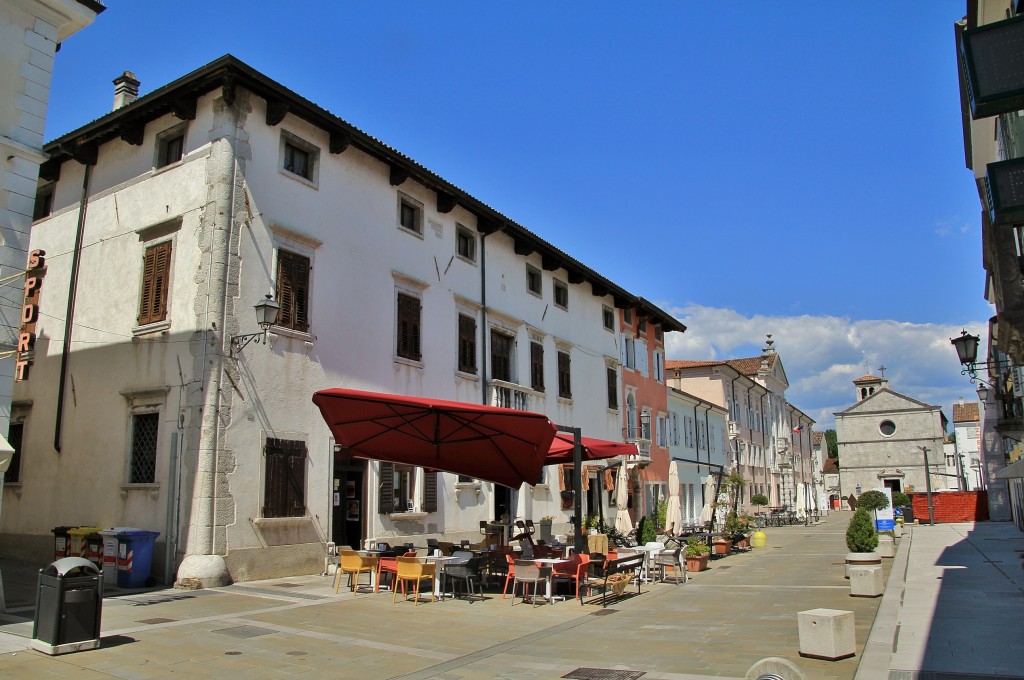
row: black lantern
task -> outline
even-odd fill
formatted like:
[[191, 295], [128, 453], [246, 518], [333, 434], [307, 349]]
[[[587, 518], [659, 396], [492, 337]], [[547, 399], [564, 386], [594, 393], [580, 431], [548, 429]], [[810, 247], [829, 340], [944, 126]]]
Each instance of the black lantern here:
[[264, 299], [254, 305], [257, 316], [257, 322], [261, 330], [261, 332], [231, 336], [231, 355], [241, 351], [246, 345], [255, 340], [258, 344], [266, 342], [269, 330], [277, 321], [280, 305], [274, 300], [270, 294], [266, 294]]

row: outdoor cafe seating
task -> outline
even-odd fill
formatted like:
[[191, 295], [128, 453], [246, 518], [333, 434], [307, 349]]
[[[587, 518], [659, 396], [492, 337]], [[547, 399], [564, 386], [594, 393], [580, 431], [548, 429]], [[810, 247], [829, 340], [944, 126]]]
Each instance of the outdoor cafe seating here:
[[552, 574], [552, 566], [541, 566], [529, 559], [515, 560], [515, 570], [513, 579], [512, 604], [515, 605], [517, 584], [523, 583], [523, 598], [529, 600], [528, 587], [532, 585], [532, 595], [533, 605], [537, 606], [537, 590], [540, 585], [544, 584], [546, 595], [550, 588], [550, 581]]
[[[349, 575], [352, 593], [356, 593], [359, 575], [363, 573], [370, 574], [372, 580], [378, 568], [378, 557], [361, 555], [357, 552], [350, 550], [339, 550], [339, 567], [335, 575], [335, 593], [339, 591], [341, 580], [344, 573]], [[379, 588], [379, 579], [377, 583]]]
[[404, 600], [408, 599], [407, 585], [415, 584], [414, 598], [414, 606], [419, 604], [421, 591], [421, 584], [427, 580], [432, 602], [436, 601], [433, 587], [436, 565], [432, 563], [426, 564], [422, 562], [416, 557], [396, 557], [397, 567], [393, 592], [393, 604], [396, 600], [399, 588], [401, 588]]

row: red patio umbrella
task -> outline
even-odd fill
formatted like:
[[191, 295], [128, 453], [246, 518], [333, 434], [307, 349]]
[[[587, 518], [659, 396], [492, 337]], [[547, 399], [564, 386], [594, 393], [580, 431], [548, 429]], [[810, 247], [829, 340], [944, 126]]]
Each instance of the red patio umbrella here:
[[[624, 455], [637, 455], [637, 449], [635, 445], [587, 437], [581, 437], [582, 461], [589, 461], [606, 459]], [[559, 432], [555, 435], [545, 460], [545, 465], [568, 463], [573, 463], [573, 451], [574, 439], [572, 433]]]
[[336, 388], [317, 391], [312, 398], [338, 443], [356, 457], [400, 463], [461, 474], [515, 488], [525, 482], [533, 484], [538, 480], [556, 430], [547, 417], [536, 413], [467, 403]]

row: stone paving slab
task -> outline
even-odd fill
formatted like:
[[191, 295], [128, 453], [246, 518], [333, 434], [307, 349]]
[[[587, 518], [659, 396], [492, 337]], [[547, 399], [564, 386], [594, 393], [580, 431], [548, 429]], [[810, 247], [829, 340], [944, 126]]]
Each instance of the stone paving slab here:
[[[768, 547], [712, 561], [708, 571], [692, 575], [689, 584], [645, 584], [642, 595], [617, 600], [605, 614], [598, 605], [567, 601], [533, 607], [493, 595], [481, 602], [391, 603], [391, 594], [334, 593], [330, 577], [304, 576], [203, 591], [159, 590], [106, 597], [103, 604], [103, 643], [100, 649], [52, 657], [23, 649], [32, 627], [14, 611], [0, 617], [0, 652], [0, 678], [154, 678], [244, 673], [246, 678], [286, 678], [322, 675], [365, 678], [556, 678], [582, 667], [644, 671], [644, 679], [742, 678], [753, 663], [769, 655], [790, 659], [810, 678], [849, 680], [855, 676], [880, 600], [851, 597], [843, 574], [844, 532], [851, 513], [836, 513], [821, 525], [768, 528]], [[800, 658], [796, 612], [823, 607], [855, 612], [857, 651], [855, 658], [834, 662]], [[887, 573], [893, 560], [883, 561]]]

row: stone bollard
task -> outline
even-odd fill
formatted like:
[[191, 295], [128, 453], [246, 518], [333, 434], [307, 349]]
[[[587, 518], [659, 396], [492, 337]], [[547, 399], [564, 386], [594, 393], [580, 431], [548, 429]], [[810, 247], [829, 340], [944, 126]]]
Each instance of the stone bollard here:
[[876, 551], [882, 558], [891, 558], [895, 557], [895, 539], [891, 536], [884, 534], [878, 536], [878, 540], [879, 542]]
[[798, 624], [800, 649], [799, 654], [804, 657], [828, 660], [839, 660], [854, 656], [856, 649], [854, 611], [827, 609], [822, 608], [798, 612]]
[[884, 593], [883, 574], [881, 566], [874, 565], [870, 566], [850, 566], [850, 597], [879, 597]]
[[763, 678], [782, 678], [786, 680], [806, 680], [806, 676], [799, 667], [787, 659], [779, 657], [767, 657], [756, 662], [750, 667], [745, 675], [743, 680], [759, 680]]
[[901, 538], [903, 533], [903, 522], [898, 522], [894, 524], [893, 530], [895, 538]]

